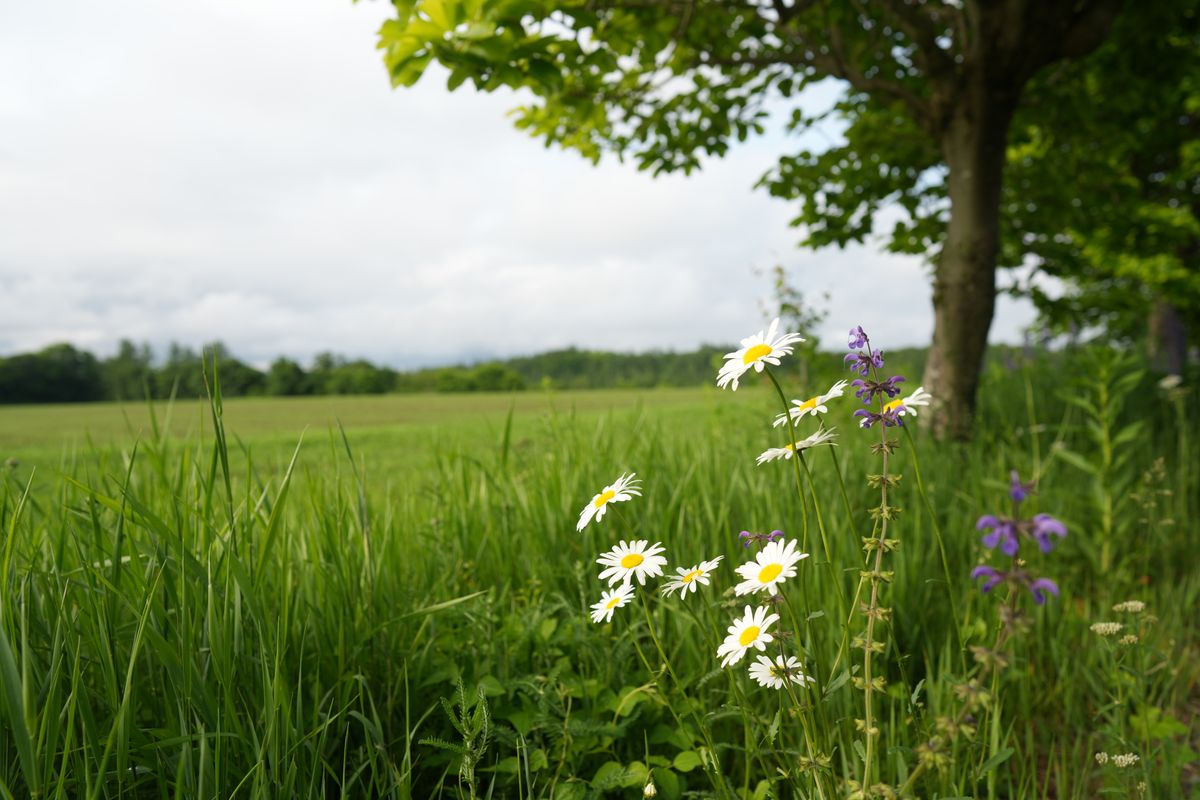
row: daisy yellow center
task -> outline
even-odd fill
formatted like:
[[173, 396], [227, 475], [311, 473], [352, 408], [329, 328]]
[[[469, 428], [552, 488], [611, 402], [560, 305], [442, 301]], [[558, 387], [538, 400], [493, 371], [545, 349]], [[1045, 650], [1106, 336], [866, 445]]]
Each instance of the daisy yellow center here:
[[642, 564], [645, 559], [643, 555], [639, 553], [630, 553], [622, 557], [620, 564], [624, 569], [632, 569]]
[[619, 595], [609, 600], [605, 607], [606, 610], [610, 610], [616, 607], [620, 604], [622, 597]]
[[615, 497], [615, 491], [609, 489], [599, 495], [594, 502], [594, 506], [597, 510]]
[[796, 447], [792, 444], [786, 444], [783, 449], [788, 451], [790, 452], [794, 452], [795, 448]]
[[818, 404], [819, 397], [813, 397], [798, 406], [798, 410], [802, 411], [815, 409]]
[[772, 352], [772, 346], [765, 344], [759, 344], [747, 349], [743, 357], [743, 364], [750, 364], [767, 355]]
[[898, 399], [889, 402], [885, 405], [883, 410], [886, 413], [894, 411], [903, 405], [903, 400]]
[[695, 569], [684, 575], [681, 579], [681, 583], [690, 583], [703, 574], [703, 569]]
[[761, 629], [757, 626], [749, 626], [740, 635], [738, 640], [740, 645], [744, 647], [748, 646], [754, 642], [759, 636]]
[[783, 568], [781, 564], [775, 563], [767, 566], [762, 569], [758, 577], [761, 583], [767, 583], [775, 579], [781, 573]]

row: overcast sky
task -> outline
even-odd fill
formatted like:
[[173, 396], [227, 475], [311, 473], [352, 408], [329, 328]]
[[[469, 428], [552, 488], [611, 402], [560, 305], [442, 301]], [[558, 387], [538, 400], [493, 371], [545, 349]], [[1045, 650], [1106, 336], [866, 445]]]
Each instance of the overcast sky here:
[[[571, 345], [632, 351], [734, 341], [760, 328], [770, 281], [754, 272], [782, 263], [811, 299], [829, 292], [827, 342], [859, 323], [889, 346], [927, 343], [932, 327], [928, 280], [920, 260], [881, 254], [879, 245], [814, 253], [795, 249], [800, 234], [786, 225], [796, 208], [753, 189], [754, 182], [792, 142], [777, 134], [741, 146], [692, 177], [653, 178], [610, 159], [595, 168], [572, 153], [550, 150], [512, 128], [506, 113], [519, 97], [446, 91], [443, 76], [430, 72], [415, 89], [392, 91], [375, 45], [375, 32], [391, 6], [342, 0], [211, 0], [183, 5], [142, 0], [83, 2], [4, 3], [0, 24], [0, 355], [65, 341], [108, 355], [121, 337], [150, 342], [160, 350], [173, 339], [193, 346], [219, 338], [238, 356], [262, 366], [280, 353], [305, 361], [324, 349], [404, 367], [537, 352]], [[992, 341], [1016, 341], [1033, 314], [1028, 307], [1002, 299]]]

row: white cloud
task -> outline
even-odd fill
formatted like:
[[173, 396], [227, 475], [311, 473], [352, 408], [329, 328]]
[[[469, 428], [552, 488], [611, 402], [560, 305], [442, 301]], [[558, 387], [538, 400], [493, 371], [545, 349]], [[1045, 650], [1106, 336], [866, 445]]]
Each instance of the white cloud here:
[[[612, 160], [595, 169], [573, 154], [548, 149], [512, 129], [505, 112], [517, 101], [512, 94], [448, 93], [436, 71], [414, 89], [392, 92], [374, 46], [374, 31], [389, 9], [386, 4], [225, 0], [183, 8], [144, 0], [19, 4], [5, 11], [0, 46], [0, 219], [0, 354], [65, 340], [106, 353], [122, 338], [196, 345], [219, 337], [243, 357], [261, 364], [279, 353], [302, 359], [327, 349], [403, 365], [438, 363], [481, 354], [508, 355], [571, 345], [635, 350], [735, 340], [760, 325], [757, 301], [770, 285], [751, 270], [784, 263], [812, 300], [830, 291], [829, 340], [854, 324], [866, 324], [877, 341], [923, 344], [931, 329], [927, 281], [919, 261], [857, 248], [813, 254], [793, 250], [798, 233], [786, 227], [794, 209], [751, 187], [778, 154], [778, 136], [744, 145], [697, 176], [653, 178]], [[1003, 302], [994, 335], [1011, 340], [1024, 311]]]

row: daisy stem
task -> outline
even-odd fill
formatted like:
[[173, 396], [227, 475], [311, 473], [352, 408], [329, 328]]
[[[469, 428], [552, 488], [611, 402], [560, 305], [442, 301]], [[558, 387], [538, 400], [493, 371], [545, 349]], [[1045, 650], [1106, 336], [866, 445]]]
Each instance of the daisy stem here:
[[[793, 631], [797, 652], [802, 661], [804, 660], [804, 649], [801, 638], [802, 634], [799, 618], [790, 600], [786, 594], [782, 592], [780, 593], [793, 627]], [[819, 712], [819, 719], [821, 731], [826, 734], [828, 733], [828, 722], [824, 715], [824, 710], [822, 706], [816, 704], [814, 708]], [[820, 673], [818, 660], [813, 658], [812, 676], [818, 685], [824, 685], [824, 680]], [[819, 720], [814, 715], [814, 724]]]
[[[786, 397], [779, 382], [769, 367], [765, 367], [765, 371], [774, 387], [783, 407], [783, 414], [788, 426], [791, 438], [788, 444], [794, 451], [797, 435], [794, 422], [791, 417]], [[796, 458], [789, 458], [793, 463], [796, 488], [801, 503], [803, 515], [803, 531], [802, 548], [807, 552], [809, 527], [807, 502], [803, 489], [800, 468]]]
[[[782, 680], [796, 710], [797, 717], [800, 721], [802, 731], [809, 756], [815, 764], [819, 755], [814, 745], [810, 726], [812, 722], [809, 718], [809, 708], [802, 703], [796, 692], [790, 676], [785, 674]], [[820, 798], [825, 798], [824, 788], [819, 773], [814, 767], [813, 780]], [[781, 661], [785, 664], [787, 663], [787, 656], [781, 636], [778, 641]], [[802, 654], [802, 649], [799, 644], [797, 631], [797, 650]], [[793, 613], [793, 622], [795, 618]]]
[[836, 448], [830, 447], [828, 449], [834, 464], [836, 474], [844, 507], [851, 530], [854, 530], [854, 515], [845, 484], [839, 460], [836, 454]]
[[[659, 639], [644, 594], [640, 592], [637, 594], [644, 612], [645, 618], [651, 638], [662, 661], [675, 687], [683, 698], [687, 708], [696, 722], [700, 732], [705, 741], [709, 756], [712, 762], [712, 778], [720, 789], [723, 796], [727, 795], [727, 788], [716, 761], [716, 751], [707, 726], [697, 712], [695, 706], [682, 692], [681, 684]], [[669, 701], [667, 706], [672, 708], [672, 713], [682, 730], [683, 724]]]
[[798, 453], [796, 457], [803, 468], [812, 497], [814, 510], [823, 546], [827, 568], [835, 584], [839, 615], [844, 614], [846, 609], [845, 594], [843, 583], [839, 578], [834, 568], [833, 559], [826, 530], [813, 476], [802, 453]]

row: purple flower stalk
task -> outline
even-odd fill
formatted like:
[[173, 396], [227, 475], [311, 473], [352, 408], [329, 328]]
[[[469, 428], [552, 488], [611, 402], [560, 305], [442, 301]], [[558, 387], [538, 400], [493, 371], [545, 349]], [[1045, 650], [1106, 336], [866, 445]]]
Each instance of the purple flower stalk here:
[[1026, 537], [1036, 542], [1043, 553], [1049, 553], [1054, 547], [1053, 537], [1066, 537], [1066, 526], [1050, 514], [1040, 513], [1029, 519], [1022, 518], [1019, 513], [1020, 505], [1034, 490], [1034, 483], [1022, 483], [1017, 472], [1013, 470], [1010, 475], [1010, 496], [1014, 505], [1014, 518], [984, 515], [977, 522], [977, 530], [984, 531], [981, 544], [990, 549], [998, 549], [1012, 560], [1011, 569], [1003, 570], [987, 565], [977, 566], [971, 573], [972, 580], [982, 580], [980, 588], [985, 594], [1004, 581], [1025, 587], [1038, 605], [1044, 604], [1049, 595], [1059, 596], [1059, 590], [1055, 582], [1047, 578], [1034, 578], [1022, 568], [1024, 562], [1018, 560], [1021, 538]]
[[861, 326], [857, 326], [849, 330], [849, 340], [848, 347], [851, 349], [861, 349], [869, 343], [869, 338]]

